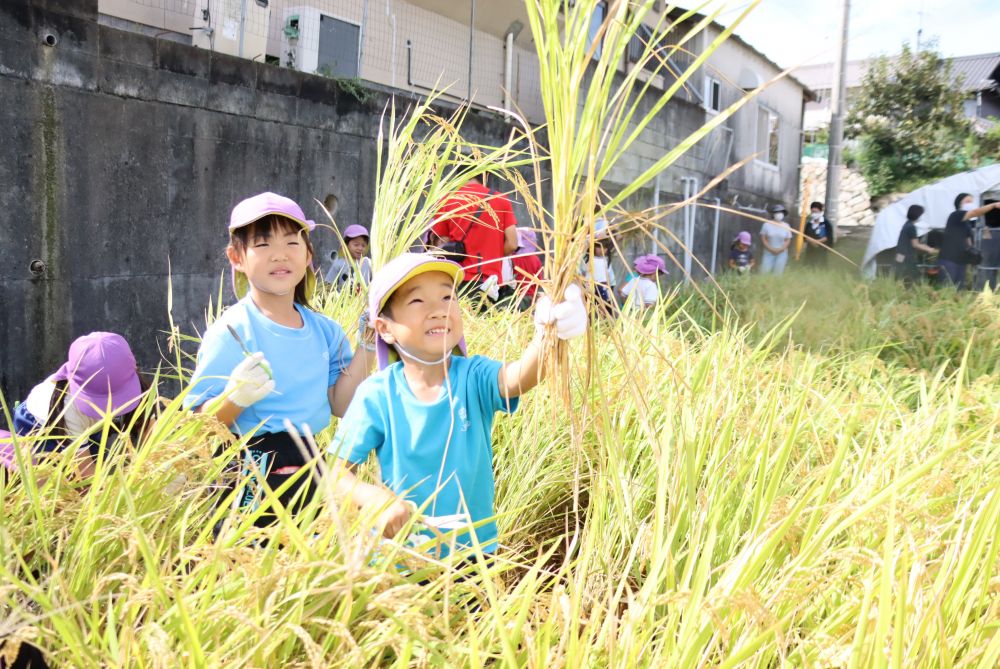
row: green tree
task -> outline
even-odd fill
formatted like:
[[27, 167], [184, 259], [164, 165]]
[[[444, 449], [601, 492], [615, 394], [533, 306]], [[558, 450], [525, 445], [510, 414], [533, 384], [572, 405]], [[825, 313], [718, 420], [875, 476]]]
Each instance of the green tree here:
[[846, 126], [846, 136], [859, 139], [858, 163], [873, 196], [921, 185], [968, 167], [967, 139], [972, 135], [971, 123], [963, 114], [964, 91], [960, 81], [952, 81], [950, 63], [931, 50], [914, 52], [904, 43], [901, 55], [893, 59], [883, 56], [874, 61], [852, 103]]
[[996, 117], [989, 117], [993, 125], [981, 134], [977, 134], [967, 139], [966, 149], [973, 167], [1000, 162], [1000, 120]]

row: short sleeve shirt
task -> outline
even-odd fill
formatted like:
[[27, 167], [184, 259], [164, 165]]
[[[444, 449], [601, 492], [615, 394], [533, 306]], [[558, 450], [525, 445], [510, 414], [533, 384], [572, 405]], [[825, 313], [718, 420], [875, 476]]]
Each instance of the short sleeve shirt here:
[[648, 279], [641, 277], [633, 277], [621, 290], [622, 294], [627, 298], [633, 291], [638, 290], [638, 295], [637, 299], [641, 300], [641, 304], [646, 306], [654, 304], [658, 301], [660, 295], [658, 287], [656, 283]]
[[958, 263], [965, 263], [965, 254], [968, 247], [967, 240], [972, 237], [970, 222], [964, 220], [966, 212], [962, 210], [956, 210], [950, 214], [947, 220], [939, 256], [940, 259]]
[[772, 247], [779, 247], [784, 245], [786, 241], [790, 240], [792, 236], [791, 228], [783, 223], [772, 221], [768, 221], [763, 224], [759, 235]]
[[[608, 286], [613, 288], [617, 286], [617, 281], [614, 269], [607, 256], [594, 256], [594, 257], [584, 261], [581, 266], [581, 272], [585, 277], [590, 278], [597, 284], [604, 286]], [[589, 272], [593, 266], [593, 277]]]
[[505, 229], [516, 226], [516, 221], [510, 201], [505, 195], [490, 191], [486, 186], [470, 181], [440, 204], [436, 220], [431, 229], [436, 235], [456, 241], [463, 240], [469, 257], [461, 264], [470, 268], [466, 273], [466, 280], [475, 279], [480, 274], [484, 277], [495, 276], [502, 281], [502, 266], [501, 259], [504, 255]]
[[737, 267], [744, 267], [748, 266], [753, 258], [753, 252], [748, 248], [742, 251], [736, 248], [732, 248], [730, 252], [730, 259], [734, 262]]
[[[425, 516], [444, 516], [467, 513], [472, 524], [488, 521], [474, 532], [484, 552], [495, 552], [497, 532], [494, 516], [494, 483], [492, 463], [492, 427], [496, 412], [513, 412], [518, 407], [518, 399], [506, 399], [500, 395], [498, 376], [503, 363], [481, 356], [452, 356], [449, 370], [450, 394], [447, 383], [436, 401], [423, 402], [413, 394], [405, 377], [403, 363], [398, 362], [368, 378], [359, 386], [330, 446], [330, 452], [353, 463], [363, 463], [373, 451], [380, 465], [382, 481], [386, 487], [424, 508]], [[469, 545], [469, 533], [457, 534], [457, 543]]]
[[306, 424], [314, 434], [328, 427], [331, 416], [328, 391], [351, 361], [351, 348], [343, 329], [329, 318], [296, 304], [303, 321], [302, 328], [291, 328], [280, 325], [263, 315], [248, 295], [226, 311], [205, 332], [199, 352], [190, 390], [184, 401], [186, 407], [196, 407], [221, 395], [224, 391], [230, 373], [244, 358], [244, 352], [225, 326], [232, 326], [251, 352], [262, 351], [269, 364], [276, 384], [274, 392], [244, 410], [237, 419], [233, 427], [236, 433], [245, 434], [260, 425], [258, 432], [270, 433], [286, 431], [282, 420], [287, 418], [301, 431]]
[[907, 220], [901, 229], [898, 239], [896, 250], [897, 254], [903, 256], [902, 262], [908, 264], [916, 263], [916, 255], [915, 250], [912, 245], [913, 240], [917, 238], [917, 232], [914, 222]]
[[[56, 383], [50, 378], [33, 387], [25, 401], [15, 407], [12, 417], [12, 426], [15, 433], [21, 436], [27, 436], [36, 431], [43, 429], [50, 418], [50, 408], [53, 394], [56, 390]], [[88, 431], [100, 421], [96, 418], [83, 414], [72, 401], [63, 400], [61, 413], [67, 436], [71, 438], [77, 437]], [[58, 439], [40, 440], [36, 445], [36, 450], [49, 451], [59, 450], [66, 445], [65, 441]], [[100, 447], [100, 434], [88, 439], [92, 449]]]

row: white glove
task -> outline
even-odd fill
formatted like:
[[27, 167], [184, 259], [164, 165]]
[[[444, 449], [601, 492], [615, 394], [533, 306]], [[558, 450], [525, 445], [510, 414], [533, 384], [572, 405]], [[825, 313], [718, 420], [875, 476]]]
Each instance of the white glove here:
[[494, 275], [490, 275], [488, 279], [482, 283], [479, 287], [491, 301], [497, 301], [499, 298], [499, 283], [497, 277]]
[[577, 284], [571, 284], [564, 293], [565, 301], [552, 306], [551, 300], [547, 295], [539, 298], [535, 311], [534, 319], [537, 331], [542, 332], [547, 325], [555, 323], [557, 336], [562, 340], [566, 340], [578, 337], [585, 333], [587, 325], [587, 313], [583, 302], [581, 289]]
[[269, 366], [262, 352], [256, 352], [245, 359], [233, 369], [225, 389], [228, 399], [239, 407], [246, 408], [268, 396], [275, 389], [275, 382], [268, 372]]

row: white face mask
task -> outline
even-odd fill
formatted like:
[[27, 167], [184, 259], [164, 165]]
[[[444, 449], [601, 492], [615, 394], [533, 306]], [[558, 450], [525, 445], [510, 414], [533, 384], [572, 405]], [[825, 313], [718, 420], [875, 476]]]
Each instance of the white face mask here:
[[961, 210], [968, 212], [969, 211], [973, 210], [975, 207], [974, 203], [963, 203], [961, 206]]
[[820, 212], [814, 212], [811, 214], [813, 221], [817, 221], [821, 219], [822, 215]]
[[779, 213], [775, 213], [773, 217], [775, 221], [776, 221], [780, 222], [784, 220], [785, 216], [785, 214], [781, 212], [777, 212]]

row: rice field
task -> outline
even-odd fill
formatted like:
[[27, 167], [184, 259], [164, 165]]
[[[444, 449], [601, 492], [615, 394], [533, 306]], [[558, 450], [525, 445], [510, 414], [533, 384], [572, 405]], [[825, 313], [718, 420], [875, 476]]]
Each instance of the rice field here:
[[[316, 477], [321, 494], [295, 515], [277, 505], [278, 525], [264, 530], [252, 524], [281, 491], [265, 490], [258, 510], [231, 514], [235, 477], [230, 472], [244, 445], [213, 419], [184, 412], [178, 397], [145, 409], [158, 415], [152, 433], [139, 445], [120, 440], [112, 423], [102, 425], [102, 452], [94, 477], [81, 481], [71, 454], [19, 467], [0, 482], [0, 651], [9, 659], [22, 641], [41, 648], [54, 666], [77, 667], [881, 667], [994, 667], [1000, 665], [1000, 312], [996, 295], [962, 296], [902, 291], [894, 283], [866, 283], [832, 272], [677, 290], [651, 313], [612, 320], [595, 318], [588, 338], [549, 350], [549, 379], [524, 399], [516, 415], [497, 419], [493, 437], [500, 550], [493, 561], [456, 562], [373, 533], [374, 518], [336, 504], [333, 461], [316, 460], [299, 475]], [[539, 0], [528, 5], [531, 30], [540, 48], [549, 143], [543, 146], [529, 127], [507, 147], [465, 147], [460, 137], [461, 114], [423, 124], [426, 104], [401, 121], [389, 115], [372, 230], [375, 269], [422, 233], [434, 202], [477, 169], [505, 174], [527, 201], [547, 254], [547, 291], [558, 297], [577, 277], [578, 261], [593, 242], [593, 219], [623, 207], [629, 193], [604, 194], [601, 181], [649, 118], [635, 116], [636, 78], [622, 80], [614, 66], [652, 3], [611, 3], [602, 54], [595, 62], [587, 41], [594, 1]], [[515, 360], [534, 330], [529, 315], [466, 312], [469, 351]], [[361, 294], [327, 292], [318, 308], [342, 325], [355, 323], [365, 304]], [[193, 367], [174, 332], [166, 375], [186, 376]], [[636, 190], [708, 132], [691, 137], [629, 187]], [[551, 175], [552, 193], [541, 193], [541, 166]], [[652, 230], [662, 212], [653, 212], [639, 227]], [[326, 446], [333, 426], [315, 437]], [[754, 94], [712, 120], [718, 123]]]
[[[971, 380], [962, 366], [930, 372], [883, 361], [875, 351], [819, 353], [786, 343], [787, 328], [752, 342], [745, 327], [702, 328], [674, 302], [644, 321], [601, 322], [591, 343], [570, 351], [572, 410], [550, 385], [525, 398], [518, 414], [498, 421], [494, 441], [501, 551], [494, 564], [457, 567], [370, 534], [371, 521], [322, 499], [270, 531], [251, 528], [251, 518], [231, 519], [214, 542], [211, 527], [226, 514], [218, 483], [239, 445], [227, 444], [225, 428], [167, 405], [147, 443], [108, 454], [92, 481], [78, 481], [68, 459], [14, 474], [0, 488], [0, 607], [3, 633], [37, 644], [59, 666], [246, 666], [250, 667], [429, 666], [995, 666], [1000, 658], [1000, 376], [985, 373]], [[516, 356], [531, 324], [506, 313], [466, 315], [470, 349]], [[343, 323], [361, 308], [356, 297], [329, 295], [323, 309]]]

